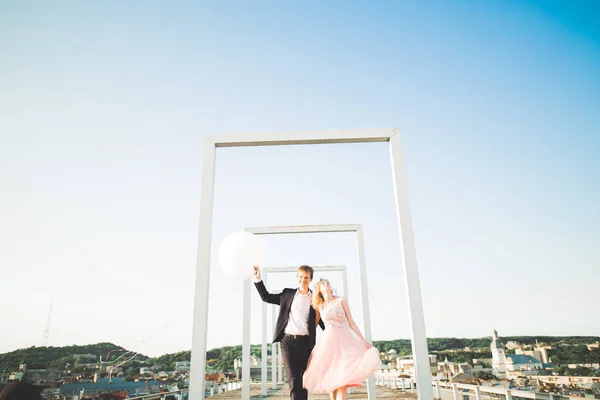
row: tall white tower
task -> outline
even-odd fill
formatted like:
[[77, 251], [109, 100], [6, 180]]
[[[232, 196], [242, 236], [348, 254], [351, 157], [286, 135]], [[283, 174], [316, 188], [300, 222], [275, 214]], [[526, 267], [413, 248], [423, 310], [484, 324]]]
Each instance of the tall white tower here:
[[504, 344], [499, 340], [497, 331], [494, 329], [493, 339], [491, 344], [492, 362], [492, 367], [495, 373], [504, 373], [506, 370], [506, 363], [507, 359], [506, 358]]

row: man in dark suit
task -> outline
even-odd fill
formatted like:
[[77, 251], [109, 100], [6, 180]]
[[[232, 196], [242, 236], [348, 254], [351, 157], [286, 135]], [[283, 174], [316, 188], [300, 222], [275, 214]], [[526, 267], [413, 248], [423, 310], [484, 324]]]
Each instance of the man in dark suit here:
[[[311, 267], [304, 265], [297, 269], [298, 289], [286, 288], [281, 293], [273, 294], [268, 292], [262, 280], [259, 267], [254, 266], [255, 285], [262, 300], [268, 303], [279, 305], [280, 309], [273, 337], [273, 342], [280, 342], [283, 360], [289, 384], [291, 400], [307, 400], [308, 396], [307, 390], [303, 388], [302, 378], [307, 366], [309, 356], [316, 342], [316, 313], [311, 304], [312, 293], [309, 289], [309, 285], [313, 278], [314, 271]], [[319, 321], [320, 328], [325, 329], [323, 322]]]

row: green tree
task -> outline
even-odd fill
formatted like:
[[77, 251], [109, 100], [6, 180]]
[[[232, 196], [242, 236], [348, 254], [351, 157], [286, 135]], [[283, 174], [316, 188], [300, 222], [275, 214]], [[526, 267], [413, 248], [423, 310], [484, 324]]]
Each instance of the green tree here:
[[492, 380], [497, 379], [494, 374], [488, 371], [476, 371], [474, 375], [475, 378], [483, 380]]
[[593, 369], [586, 367], [581, 366], [577, 366], [576, 368], [570, 370], [572, 376], [582, 376], [591, 377], [595, 376], [594, 371]]

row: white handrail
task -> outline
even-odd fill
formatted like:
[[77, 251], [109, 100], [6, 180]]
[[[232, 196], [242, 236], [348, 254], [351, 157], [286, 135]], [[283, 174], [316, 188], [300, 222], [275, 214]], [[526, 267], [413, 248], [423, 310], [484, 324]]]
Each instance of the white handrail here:
[[[164, 400], [170, 396], [175, 396], [179, 400], [184, 400], [188, 398], [189, 392], [189, 388], [181, 389], [181, 390], [143, 395], [141, 396], [129, 397], [128, 400]], [[214, 382], [211, 387], [206, 389], [207, 393], [205, 397], [208, 397], [220, 394], [225, 392], [237, 390], [242, 388], [241, 381], [232, 381], [228, 382], [224, 382], [220, 383]]]
[[[483, 394], [488, 394], [500, 395], [506, 398], [506, 400], [512, 400], [516, 398], [543, 400], [581, 400], [581, 397], [572, 396], [560, 394], [513, 389], [502, 387], [481, 386], [470, 384], [435, 381], [432, 385], [434, 389], [434, 394], [439, 394], [438, 389], [451, 390], [454, 394], [454, 400], [463, 400], [459, 397], [461, 392], [467, 390], [474, 398], [478, 397], [476, 393]], [[404, 391], [407, 388], [414, 392], [414, 380], [410, 378], [404, 378], [385, 376], [376, 376], [376, 385]]]

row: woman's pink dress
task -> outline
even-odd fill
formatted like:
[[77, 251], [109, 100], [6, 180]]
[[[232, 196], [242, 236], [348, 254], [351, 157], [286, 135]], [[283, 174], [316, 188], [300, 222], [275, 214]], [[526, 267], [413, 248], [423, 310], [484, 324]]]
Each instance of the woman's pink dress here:
[[353, 387], [360, 386], [367, 377], [379, 369], [380, 361], [378, 350], [374, 347], [367, 345], [349, 326], [342, 302], [342, 297], [338, 297], [326, 305], [320, 306], [320, 315], [325, 325], [325, 329], [320, 335], [309, 359], [308, 366], [303, 377], [303, 384], [306, 389], [315, 393], [329, 393], [340, 387]]

